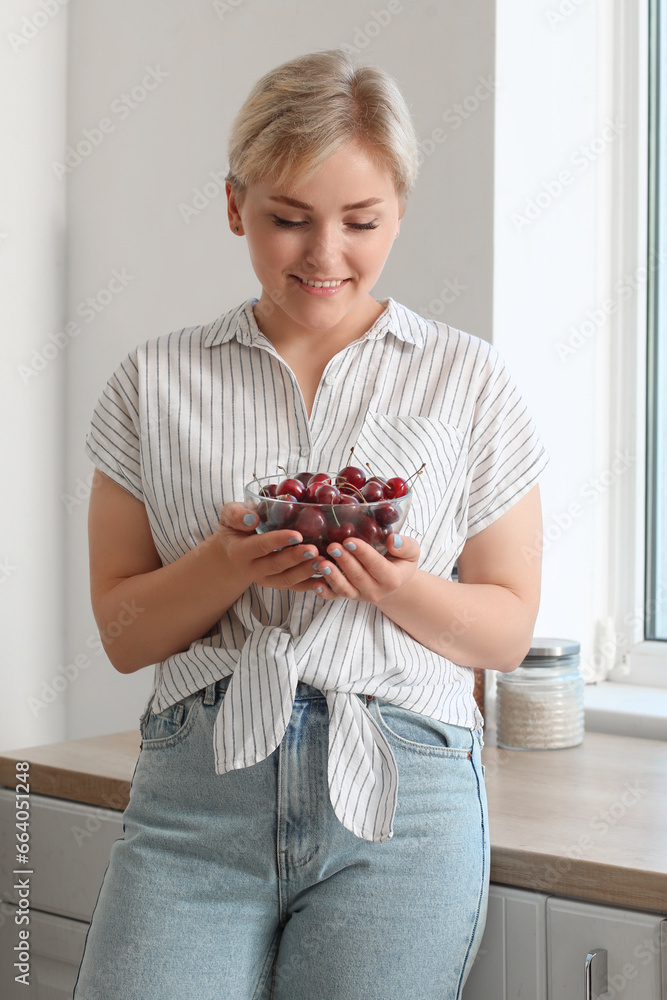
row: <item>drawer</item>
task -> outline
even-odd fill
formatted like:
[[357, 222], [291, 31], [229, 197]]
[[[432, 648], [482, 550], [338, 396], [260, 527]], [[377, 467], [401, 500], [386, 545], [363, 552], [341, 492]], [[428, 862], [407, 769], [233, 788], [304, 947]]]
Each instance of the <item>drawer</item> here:
[[569, 1000], [584, 995], [584, 971], [587, 954], [602, 948], [607, 951], [607, 991], [602, 994], [604, 1000], [620, 997], [624, 1000], [663, 1000], [662, 977], [667, 956], [661, 954], [665, 938], [663, 918], [659, 915], [552, 897], [547, 900], [548, 968], [549, 1000]]
[[[34, 873], [29, 876], [29, 907], [89, 923], [108, 863], [113, 842], [123, 835], [122, 812], [31, 794], [30, 799], [30, 847], [28, 868]], [[0, 788], [0, 898], [18, 903], [18, 892], [14, 887], [16, 880], [23, 876], [13, 874], [14, 869], [25, 867], [16, 862], [15, 794], [11, 789]]]
[[19, 943], [18, 934], [19, 929], [12, 920], [4, 923], [0, 929], [0, 964], [3, 1000], [71, 1000], [89, 924], [32, 910], [30, 914], [29, 935], [29, 971], [28, 986], [14, 980], [21, 970], [13, 968], [17, 958], [13, 947]]

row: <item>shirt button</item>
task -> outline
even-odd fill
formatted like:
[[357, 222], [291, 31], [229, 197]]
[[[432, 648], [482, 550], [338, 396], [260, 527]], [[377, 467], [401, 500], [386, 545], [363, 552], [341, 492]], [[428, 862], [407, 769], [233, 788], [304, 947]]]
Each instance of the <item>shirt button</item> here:
[[335, 376], [331, 375], [327, 375], [325, 379], [325, 384], [328, 386], [332, 386], [335, 384], [336, 380]]

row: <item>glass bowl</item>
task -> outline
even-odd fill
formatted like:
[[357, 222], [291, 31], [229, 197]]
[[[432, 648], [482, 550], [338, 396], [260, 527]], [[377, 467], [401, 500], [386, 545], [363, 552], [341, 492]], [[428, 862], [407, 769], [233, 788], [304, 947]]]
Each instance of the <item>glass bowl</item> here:
[[[301, 534], [305, 543], [314, 545], [322, 557], [328, 557], [327, 546], [335, 542], [341, 543], [349, 539], [362, 538], [383, 555], [388, 551], [386, 542], [389, 534], [400, 530], [406, 518], [412, 499], [411, 489], [404, 497], [368, 502], [350, 503], [329, 503], [303, 502], [280, 499], [266, 495], [261, 491], [272, 485], [277, 486], [286, 479], [285, 475], [264, 477], [253, 480], [244, 487], [245, 504], [260, 517], [256, 532], [261, 533], [290, 527]], [[336, 473], [329, 478], [335, 483]]]

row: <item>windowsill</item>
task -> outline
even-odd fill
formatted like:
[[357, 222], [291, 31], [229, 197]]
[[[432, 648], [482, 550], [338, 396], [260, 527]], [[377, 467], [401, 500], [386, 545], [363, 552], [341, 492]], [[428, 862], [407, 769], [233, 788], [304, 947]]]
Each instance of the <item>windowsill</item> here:
[[609, 734], [652, 739], [667, 740], [667, 688], [651, 687], [606, 681], [598, 684], [587, 684], [584, 689], [585, 723], [585, 730]]

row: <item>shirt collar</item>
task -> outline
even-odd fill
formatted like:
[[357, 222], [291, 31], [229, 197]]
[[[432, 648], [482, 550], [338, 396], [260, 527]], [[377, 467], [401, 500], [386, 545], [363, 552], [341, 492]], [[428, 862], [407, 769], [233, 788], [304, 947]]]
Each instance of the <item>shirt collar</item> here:
[[[257, 324], [252, 307], [260, 300], [252, 298], [233, 310], [222, 315], [203, 327], [203, 346], [209, 348], [221, 345], [235, 338], [241, 343], [250, 346], [260, 339], [266, 341]], [[389, 297], [382, 301], [386, 308], [362, 338], [368, 340], [378, 340], [390, 333], [397, 339], [421, 348], [425, 345], [427, 321]]]

